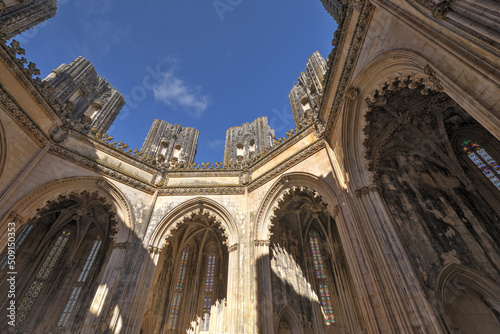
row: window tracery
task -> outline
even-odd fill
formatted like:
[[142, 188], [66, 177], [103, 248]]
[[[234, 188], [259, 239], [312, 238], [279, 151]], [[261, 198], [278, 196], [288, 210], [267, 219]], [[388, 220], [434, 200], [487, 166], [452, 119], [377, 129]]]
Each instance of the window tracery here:
[[[481, 147], [478, 143], [472, 142], [472, 140], [466, 140], [462, 142], [463, 150], [467, 155], [471, 161], [475, 164], [497, 189], [500, 191], [500, 167], [494, 159], [487, 153], [485, 149]], [[491, 169], [487, 167], [490, 165]]]
[[203, 317], [202, 330], [207, 331], [209, 327], [211, 307], [212, 303], [212, 295], [214, 287], [214, 281], [215, 263], [216, 257], [214, 248], [211, 248], [208, 253], [207, 270], [206, 272], [205, 287], [203, 305], [203, 314], [202, 312]]
[[179, 312], [183, 291], [183, 287], [185, 278], [188, 259], [189, 253], [189, 248], [183, 248], [182, 255], [180, 265], [178, 273], [178, 277], [174, 295], [174, 299], [172, 305], [168, 325], [168, 330], [176, 330]]
[[330, 295], [330, 291], [328, 285], [327, 277], [323, 266], [323, 261], [318, 240], [318, 236], [317, 232], [313, 231], [309, 233], [309, 238], [313, 259], [314, 267], [320, 295], [323, 312], [325, 316], [325, 321], [329, 324], [335, 323], [335, 319]]
[[18, 317], [16, 323], [18, 325], [22, 323], [26, 318], [34, 302], [38, 296], [45, 282], [46, 281], [60, 256], [68, 241], [70, 236], [70, 232], [65, 230], [60, 234], [51, 250], [37, 274], [33, 282], [20, 303], [18, 309]]
[[96, 258], [96, 256], [102, 243], [102, 241], [98, 238], [94, 243], [90, 253], [74, 286], [71, 294], [60, 318], [58, 322], [58, 326], [62, 327], [66, 326], [68, 320], [70, 316], [79, 297], [90, 270]]

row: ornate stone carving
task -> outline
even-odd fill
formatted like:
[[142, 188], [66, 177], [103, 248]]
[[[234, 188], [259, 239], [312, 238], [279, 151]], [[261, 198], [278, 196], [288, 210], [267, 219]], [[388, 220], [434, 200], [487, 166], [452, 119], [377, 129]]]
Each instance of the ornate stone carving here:
[[124, 249], [128, 248], [129, 244], [128, 242], [125, 242], [121, 243], [114, 243], [113, 248], [118, 249]]
[[172, 125], [165, 121], [156, 119], [153, 123], [141, 149], [142, 155], [149, 161], [156, 161], [158, 166], [166, 168], [172, 168], [176, 166], [181, 166], [193, 163], [195, 156], [199, 134], [199, 131], [193, 128], [180, 126], [176, 124]]
[[254, 240], [254, 245], [257, 247], [268, 247], [270, 244], [270, 240]]
[[238, 244], [235, 244], [228, 247], [228, 252], [230, 253], [237, 250], [239, 246]]
[[351, 76], [356, 60], [361, 49], [361, 45], [365, 36], [371, 15], [374, 7], [369, 1], [362, 8], [354, 34], [352, 38], [346, 60], [342, 69], [338, 68], [341, 55], [339, 50], [345, 49], [343, 45], [347, 36], [348, 23], [351, 18], [353, 10], [351, 6], [347, 6], [346, 18], [342, 24], [337, 29], [341, 31], [336, 40], [336, 45], [330, 58], [329, 71], [326, 76], [327, 80], [325, 91], [328, 91], [329, 82], [333, 75], [334, 71], [342, 71], [342, 73], [338, 87], [335, 94], [333, 106], [331, 106], [327, 122], [328, 126], [325, 134], [326, 138], [330, 137], [332, 132], [335, 127], [333, 125], [338, 116], [338, 111], [342, 102], [341, 97], [345, 95], [345, 92]]
[[319, 140], [312, 144], [283, 162], [270, 171], [258, 178], [249, 185], [249, 190], [252, 191], [273, 178], [282, 173], [312, 155], [324, 148], [326, 144], [325, 144], [324, 140]]
[[359, 94], [359, 89], [355, 88], [350, 88], [350, 89], [346, 91], [346, 97], [351, 100], [356, 100]]
[[317, 115], [319, 106], [323, 92], [324, 76], [327, 70], [326, 63], [317, 50], [308, 60], [305, 71], [300, 73], [298, 80], [299, 81], [292, 89], [289, 95], [289, 99], [296, 127], [299, 128], [306, 119]]
[[441, 19], [445, 19], [447, 14], [451, 11], [451, 2], [447, 0], [445, 1], [441, 1], [440, 3], [436, 4], [433, 10], [433, 16], [436, 18]]
[[273, 129], [268, 124], [267, 117], [259, 117], [251, 123], [246, 123], [239, 127], [233, 127], [227, 130], [226, 133], [224, 157], [224, 165], [235, 163], [243, 164], [248, 163], [255, 157], [259, 155], [268, 149], [274, 146], [275, 134]]

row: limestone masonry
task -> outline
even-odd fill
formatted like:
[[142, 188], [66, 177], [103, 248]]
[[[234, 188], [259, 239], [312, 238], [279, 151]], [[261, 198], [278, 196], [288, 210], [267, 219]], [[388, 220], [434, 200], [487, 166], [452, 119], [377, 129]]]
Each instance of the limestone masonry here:
[[0, 0], [0, 294], [0, 333], [145, 333], [274, 333], [278, 334], [403, 333], [500, 334], [500, 4], [491, 0], [383, 0], [321, 1], [339, 25], [332, 42], [333, 50], [325, 61], [316, 51], [307, 61], [289, 95], [296, 126], [278, 139], [265, 116], [226, 131], [224, 162], [195, 162], [199, 131], [155, 119], [140, 151], [106, 133], [126, 101], [83, 57], [57, 67], [44, 81], [18, 41], [7, 39], [52, 17], [56, 11], [56, 0]]

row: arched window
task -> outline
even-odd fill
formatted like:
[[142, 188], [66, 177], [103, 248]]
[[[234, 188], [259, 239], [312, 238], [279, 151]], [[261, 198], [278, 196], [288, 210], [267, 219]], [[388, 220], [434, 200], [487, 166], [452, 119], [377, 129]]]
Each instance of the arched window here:
[[206, 274], [204, 295], [203, 306], [203, 317], [202, 330], [205, 331], [209, 330], [210, 314], [212, 302], [212, 295], [214, 288], [214, 282], [215, 262], [216, 258], [215, 249], [211, 248], [208, 253], [208, 257]]
[[68, 320], [81, 292], [90, 270], [95, 260], [97, 254], [102, 243], [102, 241], [98, 238], [94, 243], [90, 253], [88, 257], [73, 289], [68, 301], [60, 318], [58, 322], [58, 326], [62, 327], [66, 326]]
[[183, 291], [183, 287], [186, 274], [187, 265], [188, 263], [189, 250], [187, 247], [183, 249], [182, 254], [181, 261], [178, 273], [178, 277], [174, 295], [174, 299], [172, 305], [169, 319], [168, 324], [168, 330], [175, 330], [177, 326], [177, 323], [179, 312]]
[[18, 317], [15, 324], [20, 325], [24, 321], [40, 292], [45, 282], [49, 276], [67, 243], [70, 235], [69, 231], [63, 231], [59, 236], [36, 276], [35, 279], [26, 293], [18, 307]]
[[[485, 149], [481, 147], [478, 143], [473, 142], [470, 140], [466, 140], [462, 142], [463, 150], [469, 158], [495, 186], [500, 192], [500, 167], [492, 157], [487, 153]], [[487, 167], [490, 166], [491, 168]]]
[[[24, 275], [17, 275], [16, 284], [16, 316], [15, 323], [21, 332], [34, 332], [43, 327], [48, 332], [56, 332], [66, 328], [71, 332], [77, 331], [82, 324], [85, 315], [88, 311], [96, 287], [98, 270], [103, 264], [109, 249], [110, 242], [108, 237], [113, 230], [116, 223], [104, 199], [97, 192], [91, 193], [84, 191], [65, 195], [47, 203], [43, 209], [38, 210], [37, 217], [33, 217], [15, 238], [16, 245], [7, 251], [15, 250], [15, 271]], [[9, 265], [9, 256], [0, 262], [0, 269], [5, 265], [5, 270], [0, 271], [2, 277], [12, 270]], [[8, 331], [8, 325], [0, 323], [0, 332]], [[0, 291], [5, 290], [6, 281], [2, 278], [0, 285]], [[1, 301], [3, 307], [10, 301]]]
[[312, 254], [317, 283], [319, 290], [323, 312], [325, 317], [325, 321], [329, 324], [335, 323], [335, 321], [330, 293], [328, 285], [327, 277], [323, 265], [323, 261], [318, 240], [318, 233], [312, 230], [309, 234], [309, 239], [311, 247]]

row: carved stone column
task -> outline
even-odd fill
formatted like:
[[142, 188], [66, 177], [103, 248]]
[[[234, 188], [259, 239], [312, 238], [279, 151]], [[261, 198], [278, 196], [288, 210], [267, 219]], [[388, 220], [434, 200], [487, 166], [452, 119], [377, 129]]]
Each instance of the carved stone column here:
[[[127, 257], [127, 248], [120, 244], [115, 244], [109, 259], [106, 264], [101, 270], [102, 275], [100, 280], [89, 310], [86, 315], [81, 328], [81, 333], [90, 333], [102, 332], [109, 328], [115, 328], [119, 319], [126, 320], [124, 317], [116, 312], [121, 312], [121, 306], [118, 299], [117, 292], [117, 287], [123, 280], [125, 272], [125, 261]], [[115, 315], [113, 318], [113, 311]]]
[[[380, 320], [380, 328], [390, 332], [403, 332], [407, 328], [418, 328], [428, 333], [441, 333], [442, 329], [424, 295], [419, 285], [407, 255], [392, 224], [390, 216], [385, 210], [385, 206], [379, 194], [380, 188], [376, 183], [359, 189], [354, 192], [356, 197], [353, 209], [357, 211], [359, 222], [358, 226], [364, 250], [369, 254], [370, 262], [367, 267], [369, 272], [366, 278], [370, 277], [366, 284], [372, 286], [372, 304], [375, 314]], [[401, 300], [406, 300], [404, 304], [400, 303]]]
[[270, 270], [271, 266], [270, 261], [270, 254], [269, 250], [270, 240], [255, 240], [254, 249], [254, 256], [256, 263], [255, 269], [256, 271], [255, 283], [257, 286], [255, 299], [257, 305], [257, 310], [255, 328], [255, 332], [258, 333], [270, 334], [274, 333], [273, 304], [273, 297], [271, 283], [271, 275]]

